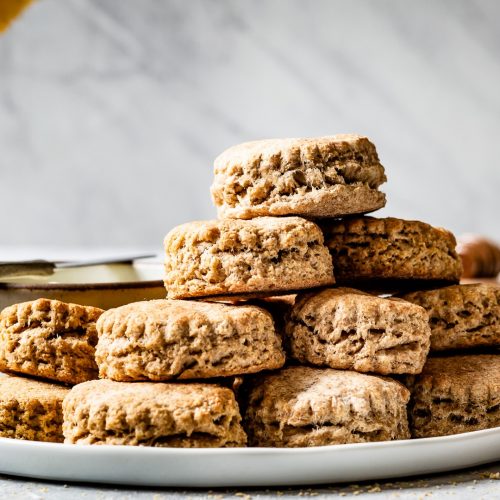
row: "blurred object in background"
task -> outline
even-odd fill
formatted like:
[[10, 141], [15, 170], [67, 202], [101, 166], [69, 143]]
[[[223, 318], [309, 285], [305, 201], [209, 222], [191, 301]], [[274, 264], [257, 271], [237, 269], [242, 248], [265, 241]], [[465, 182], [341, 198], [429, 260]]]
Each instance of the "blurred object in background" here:
[[12, 21], [30, 4], [32, 0], [2, 0], [0, 3], [0, 32], [5, 31]]
[[463, 278], [488, 277], [496, 277], [500, 272], [500, 247], [494, 242], [477, 234], [464, 234], [458, 238], [457, 250], [462, 260], [463, 268]]

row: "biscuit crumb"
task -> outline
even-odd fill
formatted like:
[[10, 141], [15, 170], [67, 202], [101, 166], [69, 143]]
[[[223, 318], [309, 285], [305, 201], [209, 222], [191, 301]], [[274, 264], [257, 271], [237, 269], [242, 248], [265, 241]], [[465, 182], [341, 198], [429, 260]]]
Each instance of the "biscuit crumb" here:
[[246, 493], [241, 492], [237, 492], [236, 491], [235, 496], [243, 498], [245, 500], [249, 500], [253, 497], [252, 496]]

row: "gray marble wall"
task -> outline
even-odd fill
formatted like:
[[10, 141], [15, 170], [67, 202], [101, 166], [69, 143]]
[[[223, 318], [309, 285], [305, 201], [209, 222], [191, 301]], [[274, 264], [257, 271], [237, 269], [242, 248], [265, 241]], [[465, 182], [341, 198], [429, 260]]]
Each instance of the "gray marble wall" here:
[[0, 243], [18, 245], [159, 246], [166, 231], [178, 223], [215, 216], [209, 194], [212, 159], [222, 150], [235, 143], [256, 138], [323, 135], [341, 132], [357, 132], [370, 136], [376, 143], [389, 180], [385, 188], [389, 202], [381, 214], [420, 219], [458, 231], [479, 231], [500, 239], [500, 29], [500, 2], [493, 0], [472, 1], [334, 0], [38, 0], [0, 41]]

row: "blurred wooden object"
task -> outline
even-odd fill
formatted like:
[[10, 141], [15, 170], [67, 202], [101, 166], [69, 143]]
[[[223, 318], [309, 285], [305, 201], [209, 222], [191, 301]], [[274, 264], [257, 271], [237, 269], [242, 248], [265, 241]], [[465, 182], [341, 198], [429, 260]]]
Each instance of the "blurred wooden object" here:
[[0, 0], [0, 32], [5, 31], [13, 20], [33, 1], [31, 0]]
[[496, 277], [500, 272], [500, 247], [494, 242], [481, 236], [473, 234], [464, 234], [458, 238], [457, 250], [462, 260], [463, 268], [462, 278], [487, 277]]

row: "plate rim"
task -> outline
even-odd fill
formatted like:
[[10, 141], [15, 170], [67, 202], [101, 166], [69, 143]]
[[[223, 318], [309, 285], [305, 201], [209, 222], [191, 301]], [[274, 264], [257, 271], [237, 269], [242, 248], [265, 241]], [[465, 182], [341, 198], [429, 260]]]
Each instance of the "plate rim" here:
[[500, 461], [500, 427], [472, 432], [428, 438], [321, 446], [304, 448], [159, 448], [144, 446], [116, 445], [73, 445], [0, 438], [0, 474], [24, 478], [72, 483], [120, 485], [136, 487], [187, 488], [258, 488], [350, 483], [419, 476], [447, 472]]

